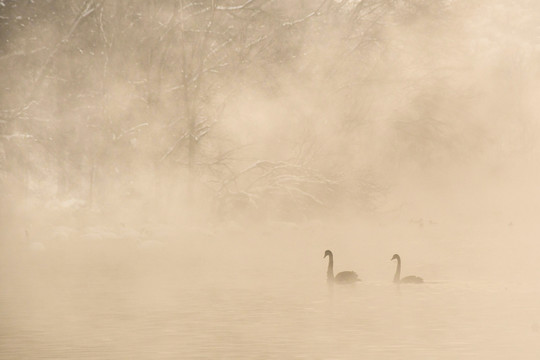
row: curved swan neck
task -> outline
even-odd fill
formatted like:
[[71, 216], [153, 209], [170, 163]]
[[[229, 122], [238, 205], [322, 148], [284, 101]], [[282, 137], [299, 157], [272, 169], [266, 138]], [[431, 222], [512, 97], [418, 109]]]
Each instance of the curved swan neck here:
[[400, 257], [397, 257], [397, 265], [395, 274], [394, 278], [394, 282], [396, 283], [400, 282], [401, 265], [401, 261]]
[[333, 281], [334, 277], [333, 268], [333, 255], [331, 252], [329, 255], [329, 260], [327, 272], [327, 280], [329, 281]]

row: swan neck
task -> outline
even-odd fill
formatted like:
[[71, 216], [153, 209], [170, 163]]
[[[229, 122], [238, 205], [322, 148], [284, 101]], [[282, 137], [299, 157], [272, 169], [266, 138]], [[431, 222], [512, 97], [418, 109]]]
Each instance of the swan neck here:
[[334, 280], [333, 265], [333, 256], [331, 253], [329, 256], [329, 260], [327, 272], [327, 279], [328, 281], [332, 281]]
[[397, 260], [396, 273], [395, 271], [394, 282], [396, 283], [400, 282], [401, 266], [401, 260], [398, 256]]

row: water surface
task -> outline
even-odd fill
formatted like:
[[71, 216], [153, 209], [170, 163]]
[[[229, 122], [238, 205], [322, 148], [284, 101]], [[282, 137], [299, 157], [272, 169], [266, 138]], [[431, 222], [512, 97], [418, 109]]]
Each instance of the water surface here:
[[46, 259], [26, 258], [29, 263], [24, 272], [3, 271], [0, 298], [0, 359], [11, 359], [296, 359], [507, 359], [513, 357], [521, 359], [540, 359], [540, 292], [526, 284], [474, 283], [447, 282], [396, 286], [386, 282], [365, 282], [350, 286], [337, 286], [330, 288], [322, 281], [277, 274], [273, 277], [258, 279], [239, 275], [237, 280], [217, 277], [203, 281], [193, 281], [192, 274], [181, 274], [180, 268], [160, 267], [158, 263], [149, 262], [130, 268], [114, 268], [114, 262], [102, 267], [75, 265], [54, 267]]

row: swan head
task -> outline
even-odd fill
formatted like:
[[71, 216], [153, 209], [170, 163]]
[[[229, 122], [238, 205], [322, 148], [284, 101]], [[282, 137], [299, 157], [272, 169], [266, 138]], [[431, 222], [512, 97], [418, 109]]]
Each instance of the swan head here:
[[326, 250], [323, 258], [326, 258], [328, 256], [332, 256], [332, 252], [330, 250]]
[[399, 261], [400, 257], [398, 254], [394, 254], [392, 258], [391, 259], [391, 260], [398, 259]]

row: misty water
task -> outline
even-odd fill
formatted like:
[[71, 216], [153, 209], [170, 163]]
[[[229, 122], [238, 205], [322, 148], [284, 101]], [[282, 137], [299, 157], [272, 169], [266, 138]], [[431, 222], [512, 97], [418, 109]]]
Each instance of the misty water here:
[[[46, 1], [0, 0], [0, 181], [0, 359], [540, 359], [540, 257], [539, 253], [540, 175], [540, 2], [505, 0], [296, 0], [78, 0]], [[349, 286], [328, 286], [326, 249], [333, 251], [335, 272], [354, 270], [363, 281]], [[425, 284], [396, 286], [392, 282], [397, 264], [389, 259], [397, 252], [403, 261], [402, 275], [422, 276]]]
[[[349, 241], [342, 235], [352, 229], [328, 229], [324, 223], [303, 228], [292, 227], [247, 231], [239, 229], [213, 232], [196, 229], [155, 243], [142, 244], [129, 238], [107, 245], [107, 238], [73, 239], [78, 244], [68, 249], [60, 248], [51, 241], [44, 250], [34, 251], [18, 244], [5, 251], [0, 296], [0, 354], [2, 359], [126, 359], [222, 358], [227, 359], [359, 359], [478, 358], [505, 359], [516, 355], [521, 359], [536, 359], [540, 354], [540, 290], [533, 276], [514, 279], [499, 276], [506, 269], [497, 269], [490, 275], [490, 261], [472, 259], [483, 254], [472, 246], [464, 249], [470, 253], [457, 262], [448, 251], [457, 247], [451, 244], [436, 260], [429, 254], [405, 256], [403, 274], [421, 274], [427, 283], [396, 286], [391, 281], [396, 265], [390, 261], [390, 248], [400, 248], [400, 240], [389, 241], [388, 249], [376, 239]], [[364, 279], [353, 285], [328, 286], [325, 279], [327, 262], [322, 256], [326, 246], [334, 246], [336, 271], [354, 269]], [[377, 229], [359, 236], [420, 235], [429, 238], [429, 230], [408, 226], [401, 229]], [[470, 273], [473, 262], [485, 268], [484, 277]], [[507, 258], [505, 267], [512, 272], [511, 258]], [[339, 239], [327, 240], [328, 233], [335, 233]], [[437, 249], [445, 248], [440, 239], [437, 243]]]

